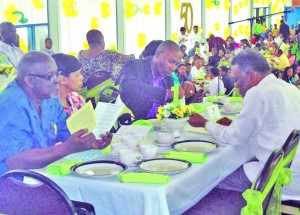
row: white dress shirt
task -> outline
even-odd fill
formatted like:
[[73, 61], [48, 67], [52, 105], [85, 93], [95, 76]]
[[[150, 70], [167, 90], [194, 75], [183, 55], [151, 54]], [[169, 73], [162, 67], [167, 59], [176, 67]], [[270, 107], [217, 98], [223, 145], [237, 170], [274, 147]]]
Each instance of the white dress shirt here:
[[225, 90], [223, 81], [222, 80], [220, 77], [217, 77], [213, 78], [211, 82], [209, 96], [213, 96], [218, 94], [218, 91], [220, 95], [221, 94], [225, 93], [226, 90]]
[[[300, 129], [300, 91], [293, 85], [276, 78], [272, 73], [263, 79], [259, 84], [248, 91], [245, 96], [242, 109], [239, 115], [235, 118], [230, 126], [223, 126], [213, 122], [207, 122], [206, 127], [207, 131], [220, 142], [229, 144], [235, 146], [245, 144], [251, 144], [254, 156], [259, 160], [244, 164], [244, 170], [248, 178], [253, 181], [262, 169], [271, 153], [277, 148], [281, 147], [293, 129]], [[291, 166], [293, 174], [293, 180], [292, 184], [283, 188], [283, 199], [293, 199], [300, 200], [300, 151], [299, 147]]]
[[203, 43], [204, 41], [200, 33], [195, 34], [193, 31], [189, 36], [188, 39], [188, 43], [189, 47], [188, 51], [189, 50], [194, 47], [196, 41], [200, 43]]
[[0, 42], [0, 55], [5, 55], [7, 58], [7, 62], [5, 62], [5, 63], [13, 65], [14, 68], [17, 68], [17, 66], [21, 58], [23, 57], [24, 53], [21, 49], [13, 45], [12, 46], [5, 43], [1, 41]]
[[51, 56], [52, 54], [53, 56], [54, 52], [52, 49], [49, 49], [45, 47], [42, 49], [41, 48], [41, 52], [42, 52]]
[[197, 68], [196, 66], [193, 66], [191, 70], [191, 80], [193, 81], [197, 78], [204, 78], [206, 74], [205, 69], [203, 66], [198, 69]]

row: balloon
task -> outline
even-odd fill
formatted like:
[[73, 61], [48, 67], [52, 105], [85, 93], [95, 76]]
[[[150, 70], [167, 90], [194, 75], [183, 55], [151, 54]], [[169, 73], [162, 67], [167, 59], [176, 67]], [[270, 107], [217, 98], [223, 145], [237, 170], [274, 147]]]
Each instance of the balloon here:
[[211, 8], [212, 10], [212, 5], [213, 7], [212, 2], [211, 0], [206, 0], [206, 9], [210, 10]]
[[44, 7], [44, 5], [42, 1], [40, 0], [32, 0], [32, 1], [34, 5], [35, 9], [40, 9]]
[[233, 9], [234, 13], [234, 14], [238, 14], [238, 5], [234, 5], [234, 11]]
[[77, 53], [72, 51], [68, 52], [68, 54], [72, 56], [77, 57]]
[[91, 29], [98, 29], [99, 27], [99, 22], [98, 18], [94, 17], [93, 16], [90, 23], [91, 25]]
[[19, 37], [19, 41], [20, 49], [26, 53], [28, 52], [28, 46], [24, 43], [24, 39], [21, 37]]
[[138, 36], [138, 46], [139, 48], [144, 47], [147, 43], [147, 39], [145, 34], [139, 33]]
[[239, 2], [239, 8], [243, 8], [243, 2]]
[[154, 6], [154, 14], [157, 15], [161, 15], [161, 11], [162, 3], [161, 1], [157, 2], [156, 2]]
[[112, 44], [106, 49], [114, 51], [119, 52], [117, 49], [117, 46], [114, 44]]
[[238, 35], [239, 35], [237, 30], [234, 30], [234, 35], [233, 33], [234, 37], [238, 37]]
[[110, 4], [106, 2], [102, 2], [101, 5], [101, 14], [103, 18], [106, 18], [110, 16], [111, 14], [111, 9]]
[[63, 6], [65, 16], [70, 17], [76, 17], [78, 15], [77, 4], [76, 0], [64, 0], [62, 4], [62, 8]]
[[149, 4], [145, 4], [143, 7], [143, 13], [146, 14], [150, 14], [150, 5]]
[[243, 34], [244, 32], [244, 25], [242, 24], [240, 24], [238, 28], [240, 34]]
[[224, 3], [224, 10], [227, 11], [228, 11], [230, 7], [230, 3], [229, 0], [225, 0]]
[[224, 38], [228, 38], [226, 37], [230, 36], [230, 28], [228, 27], [227, 26], [224, 30]]
[[17, 7], [14, 5], [9, 5], [6, 10], [5, 9], [4, 15], [7, 21], [8, 21], [14, 24], [15, 23], [18, 21], [19, 17], [14, 15], [13, 14], [14, 11], [18, 11]]
[[126, 0], [125, 5], [125, 18], [128, 19], [133, 17], [133, 15], [134, 17], [136, 13], [135, 10], [135, 6], [131, 1], [127, 0]]
[[244, 5], [245, 7], [249, 5], [249, 0], [244, 0]]
[[172, 33], [171, 38], [171, 40], [177, 43], [178, 41], [178, 33], [176, 32], [174, 33]]
[[176, 10], [180, 10], [181, 6], [181, 4], [180, 0], [173, 0], [174, 8]]
[[220, 23], [218, 22], [216, 22], [214, 27], [215, 31], [219, 31], [220, 29]]
[[83, 43], [83, 47], [84, 49], [88, 49], [89, 47], [88, 42], [86, 41], [84, 42]]

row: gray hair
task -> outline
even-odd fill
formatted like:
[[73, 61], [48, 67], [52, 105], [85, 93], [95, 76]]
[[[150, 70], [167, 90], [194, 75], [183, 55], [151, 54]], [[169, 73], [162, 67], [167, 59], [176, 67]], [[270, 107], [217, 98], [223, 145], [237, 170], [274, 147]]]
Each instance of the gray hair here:
[[181, 50], [178, 44], [173, 41], [169, 40], [165, 40], [167, 41], [162, 42], [158, 47], [156, 51], [156, 53], [159, 53], [166, 52], [172, 49], [176, 49], [179, 52], [181, 52]]
[[55, 62], [53, 58], [51, 56], [41, 52], [37, 51], [33, 51], [26, 53], [21, 59], [17, 67], [17, 79], [19, 80], [23, 80], [25, 76], [29, 75], [30, 74], [39, 74], [40, 72], [41, 71], [36, 71], [36, 65], [45, 63], [51, 61]]
[[245, 72], [254, 71], [263, 74], [267, 74], [270, 70], [270, 68], [266, 60], [262, 54], [258, 51], [254, 49], [244, 49], [235, 56], [232, 60], [231, 65], [237, 65], [241, 71]]

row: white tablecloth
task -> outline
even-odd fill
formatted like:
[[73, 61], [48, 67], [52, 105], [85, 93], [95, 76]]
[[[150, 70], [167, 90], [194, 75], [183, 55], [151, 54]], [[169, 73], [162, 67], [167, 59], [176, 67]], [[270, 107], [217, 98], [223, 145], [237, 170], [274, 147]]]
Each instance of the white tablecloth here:
[[[208, 161], [204, 164], [193, 164], [189, 170], [176, 175], [171, 175], [171, 181], [166, 185], [132, 184], [121, 183], [116, 177], [103, 179], [90, 179], [71, 175], [63, 177], [48, 175], [44, 169], [34, 170], [37, 172], [44, 174], [58, 184], [67, 194], [72, 200], [85, 201], [94, 205], [97, 214], [108, 215], [157, 215], [180, 214], [192, 206], [202, 198], [224, 178], [252, 157], [251, 152], [247, 146], [237, 147], [225, 146], [227, 147], [219, 147], [215, 152], [208, 154]], [[181, 139], [204, 139], [211, 140], [211, 136], [188, 132], [181, 135]], [[172, 150], [167, 147], [160, 150]], [[135, 168], [130, 168], [129, 171], [135, 171]], [[105, 157], [100, 158], [105, 160]]]

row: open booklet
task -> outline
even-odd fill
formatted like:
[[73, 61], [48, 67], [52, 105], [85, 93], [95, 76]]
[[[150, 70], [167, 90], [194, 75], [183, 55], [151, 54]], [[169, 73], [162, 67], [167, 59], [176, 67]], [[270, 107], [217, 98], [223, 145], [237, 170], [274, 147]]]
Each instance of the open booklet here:
[[110, 131], [124, 107], [124, 105], [108, 103], [98, 102], [95, 111], [90, 101], [79, 110], [77, 111], [67, 119], [67, 125], [71, 134], [72, 134], [81, 129], [88, 129], [88, 133], [93, 132], [96, 138], [98, 138], [100, 134], [104, 134], [108, 131]]

